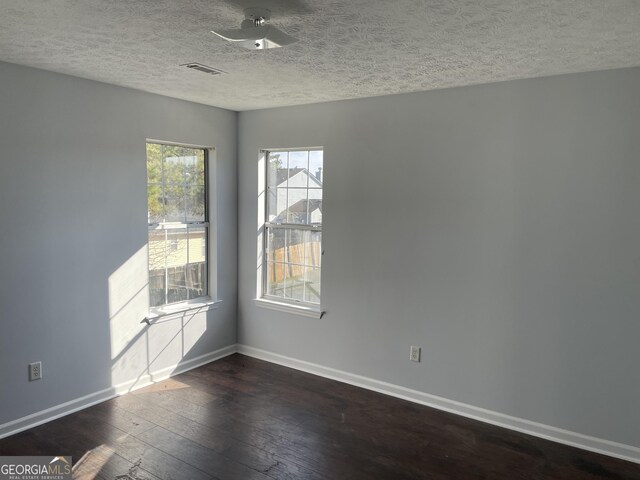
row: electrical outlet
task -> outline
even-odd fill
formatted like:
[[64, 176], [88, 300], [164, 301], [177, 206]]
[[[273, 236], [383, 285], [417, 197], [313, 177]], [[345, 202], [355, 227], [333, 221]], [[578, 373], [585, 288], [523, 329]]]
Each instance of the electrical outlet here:
[[410, 360], [414, 362], [420, 362], [420, 360], [421, 348], [416, 346], [411, 346], [410, 349]]
[[35, 362], [29, 364], [29, 381], [31, 381], [38, 380], [42, 378], [42, 362]]

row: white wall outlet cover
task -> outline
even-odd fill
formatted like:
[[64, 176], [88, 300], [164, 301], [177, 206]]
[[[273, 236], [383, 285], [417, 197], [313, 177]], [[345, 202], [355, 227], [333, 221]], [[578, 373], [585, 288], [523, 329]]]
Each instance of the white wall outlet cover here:
[[29, 364], [29, 381], [31, 381], [38, 380], [42, 378], [42, 362], [35, 362]]
[[421, 347], [411, 346], [410, 349], [410, 360], [416, 362], [420, 362]]

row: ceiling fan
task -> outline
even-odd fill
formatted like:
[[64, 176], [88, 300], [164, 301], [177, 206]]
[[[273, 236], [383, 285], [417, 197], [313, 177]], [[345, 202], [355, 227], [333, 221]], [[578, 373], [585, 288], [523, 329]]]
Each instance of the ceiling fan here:
[[250, 50], [258, 50], [282, 47], [297, 42], [298, 40], [275, 27], [265, 23], [271, 18], [271, 11], [264, 8], [248, 8], [244, 10], [245, 18], [239, 29], [211, 31], [216, 35], [225, 40]]

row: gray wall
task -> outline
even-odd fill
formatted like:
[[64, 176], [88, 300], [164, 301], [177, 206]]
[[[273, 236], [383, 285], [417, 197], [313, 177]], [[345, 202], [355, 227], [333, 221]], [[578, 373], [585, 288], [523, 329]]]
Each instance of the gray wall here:
[[[236, 161], [237, 113], [71, 77], [0, 63], [0, 424], [67, 401], [143, 377], [146, 373], [161, 370], [236, 342], [237, 254], [237, 172]], [[218, 233], [217, 254], [218, 297], [224, 301], [218, 310], [162, 322], [147, 329], [140, 322], [147, 308], [146, 273], [147, 220], [145, 142], [148, 138], [216, 147], [216, 174], [212, 186], [217, 202], [213, 215]], [[27, 363], [42, 360], [44, 378], [36, 382], [27, 382]]]
[[[640, 68], [520, 81], [370, 99], [239, 113], [239, 343], [588, 435], [640, 446], [640, 384], [636, 370], [640, 362], [640, 105]], [[257, 162], [259, 148], [313, 146], [325, 146], [323, 294], [324, 319], [312, 319], [260, 308], [252, 302], [256, 292]], [[423, 346], [423, 362], [418, 364], [408, 361], [409, 345]]]
[[[167, 368], [236, 342], [236, 294], [240, 343], [590, 435], [640, 446], [640, 383], [638, 379], [640, 324], [640, 135], [640, 69], [600, 72], [362, 100], [241, 113], [239, 133], [235, 113], [66, 76], [0, 63], [0, 424]], [[214, 183], [218, 297], [224, 301], [218, 310], [144, 327], [138, 323], [145, 310], [146, 215], [144, 138], [216, 146]], [[261, 147], [325, 146], [325, 176], [323, 293], [325, 318], [313, 319], [256, 308], [257, 152]], [[44, 380], [27, 383], [27, 363], [43, 360]], [[423, 362], [418, 365], [407, 360], [409, 344], [423, 346]], [[240, 138], [239, 165], [235, 163], [237, 134]], [[236, 266], [238, 244], [240, 277], [237, 285]], [[236, 236], [236, 211], [239, 215], [239, 245]]]

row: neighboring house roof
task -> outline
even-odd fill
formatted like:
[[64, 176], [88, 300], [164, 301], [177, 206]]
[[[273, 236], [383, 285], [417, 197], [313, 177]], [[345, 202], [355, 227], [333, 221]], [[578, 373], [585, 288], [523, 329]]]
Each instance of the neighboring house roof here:
[[[322, 214], [322, 199], [302, 199], [297, 202], [289, 207], [288, 212], [286, 209], [278, 215], [274, 221], [274, 223], [287, 222], [287, 212], [295, 214], [307, 215], [307, 203], [308, 205], [308, 212], [310, 216], [314, 211], [319, 210]], [[309, 221], [310, 219], [306, 220]]]
[[276, 170], [276, 185], [279, 186], [286, 182], [289, 179], [301, 173], [308, 175], [310, 179], [310, 183], [312, 180], [316, 185], [314, 186], [321, 187], [323, 183], [313, 174], [305, 168], [280, 168]]
[[322, 212], [322, 199], [302, 199], [289, 207], [289, 211], [295, 213], [307, 213], [307, 202], [308, 204], [308, 209], [309, 213], [318, 209]]
[[290, 178], [301, 172], [307, 170], [304, 168], [294, 168], [290, 169], [284, 168], [279, 168], [276, 172], [276, 183], [278, 186]]

